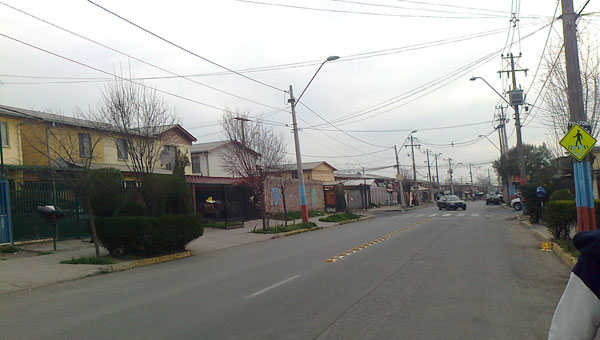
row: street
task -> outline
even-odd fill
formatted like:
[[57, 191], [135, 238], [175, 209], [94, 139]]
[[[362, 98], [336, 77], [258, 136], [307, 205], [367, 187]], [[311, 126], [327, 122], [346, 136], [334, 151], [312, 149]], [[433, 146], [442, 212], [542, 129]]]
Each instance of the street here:
[[539, 251], [539, 242], [531, 232], [510, 218], [515, 212], [478, 201], [467, 203], [467, 211], [440, 211], [435, 207], [420, 208], [408, 212], [392, 211], [378, 213], [375, 219], [333, 227], [322, 230], [215, 251], [172, 262], [78, 280], [0, 296], [0, 325], [3, 339], [170, 339], [185, 338], [208, 339], [545, 339], [554, 309], [567, 281], [570, 270], [554, 253]]

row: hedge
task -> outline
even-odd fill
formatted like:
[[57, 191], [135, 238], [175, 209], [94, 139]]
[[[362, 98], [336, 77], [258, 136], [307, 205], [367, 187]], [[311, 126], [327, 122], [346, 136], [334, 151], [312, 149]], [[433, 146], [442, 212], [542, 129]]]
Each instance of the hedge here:
[[556, 239], [563, 239], [568, 238], [571, 225], [577, 222], [577, 214], [575, 201], [567, 200], [559, 200], [555, 201], [550, 201], [546, 203], [544, 208], [546, 225], [552, 236]]
[[171, 253], [185, 249], [186, 244], [203, 235], [202, 219], [200, 214], [183, 214], [181, 215], [169, 215], [157, 217], [141, 216], [127, 216], [100, 218], [95, 221], [99, 239], [110, 254], [115, 256], [128, 255], [134, 255], [145, 256]]

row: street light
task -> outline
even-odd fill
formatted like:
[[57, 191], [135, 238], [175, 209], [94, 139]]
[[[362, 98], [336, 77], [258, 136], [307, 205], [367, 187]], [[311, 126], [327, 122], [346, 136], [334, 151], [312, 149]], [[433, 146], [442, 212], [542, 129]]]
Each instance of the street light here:
[[[517, 156], [519, 172], [520, 181], [522, 184], [526, 177], [526, 171], [524, 157], [523, 153], [521, 129], [519, 114], [518, 103], [512, 104], [508, 101], [493, 87], [482, 77], [473, 76], [469, 80], [474, 81], [480, 79], [486, 83], [501, 99], [514, 109], [515, 113], [515, 122], [517, 145], [516, 144], [517, 152]], [[512, 85], [515, 87], [517, 85]]]
[[298, 98], [296, 100], [293, 95], [293, 90], [291, 84], [289, 87], [290, 98], [288, 101], [291, 105], [291, 111], [293, 123], [293, 128], [297, 165], [297, 169], [299, 184], [299, 194], [300, 198], [302, 222], [307, 224], [308, 220], [308, 212], [306, 200], [306, 194], [304, 182], [299, 140], [295, 110], [297, 104], [312, 82], [320, 70], [326, 62], [339, 59], [339, 56], [331, 56], [321, 63], [321, 64], [304, 89]]
[[470, 78], [470, 81], [474, 81], [478, 79], [479, 79], [486, 83], [500, 98], [510, 106], [512, 106], [498, 91], [483, 78], [482, 77], [474, 76]]
[[494, 143], [485, 135], [480, 135], [477, 137], [481, 138], [481, 137], [485, 138], [497, 149], [502, 153], [501, 149], [496, 146], [495, 143]]

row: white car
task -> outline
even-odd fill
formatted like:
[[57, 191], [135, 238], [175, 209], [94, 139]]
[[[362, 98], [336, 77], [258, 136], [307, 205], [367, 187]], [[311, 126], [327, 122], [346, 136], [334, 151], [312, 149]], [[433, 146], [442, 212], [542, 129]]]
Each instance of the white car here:
[[522, 210], [522, 205], [520, 197], [517, 197], [512, 200], [511, 199], [510, 205], [514, 210], [518, 211]]

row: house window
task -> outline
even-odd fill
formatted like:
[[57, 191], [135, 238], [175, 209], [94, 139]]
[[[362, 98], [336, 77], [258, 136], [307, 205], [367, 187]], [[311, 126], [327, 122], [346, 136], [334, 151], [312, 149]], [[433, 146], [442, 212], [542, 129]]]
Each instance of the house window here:
[[293, 170], [291, 173], [293, 179], [298, 179], [298, 172], [297, 170]]
[[164, 169], [168, 170], [172, 170], [175, 162], [175, 157], [177, 149], [177, 146], [165, 145], [161, 154], [160, 160], [162, 165]]
[[8, 129], [8, 124], [5, 122], [0, 122], [0, 129], [2, 146], [10, 146], [9, 140]]
[[117, 151], [117, 155], [119, 160], [127, 160], [128, 158], [128, 147], [127, 140], [125, 139], [117, 139], [116, 142]]
[[79, 151], [80, 157], [85, 158], [90, 158], [91, 156], [91, 139], [90, 134], [86, 133], [79, 133]]
[[192, 154], [191, 158], [192, 160], [192, 173], [202, 173], [201, 168], [201, 161], [200, 159], [201, 155], [199, 154]]

